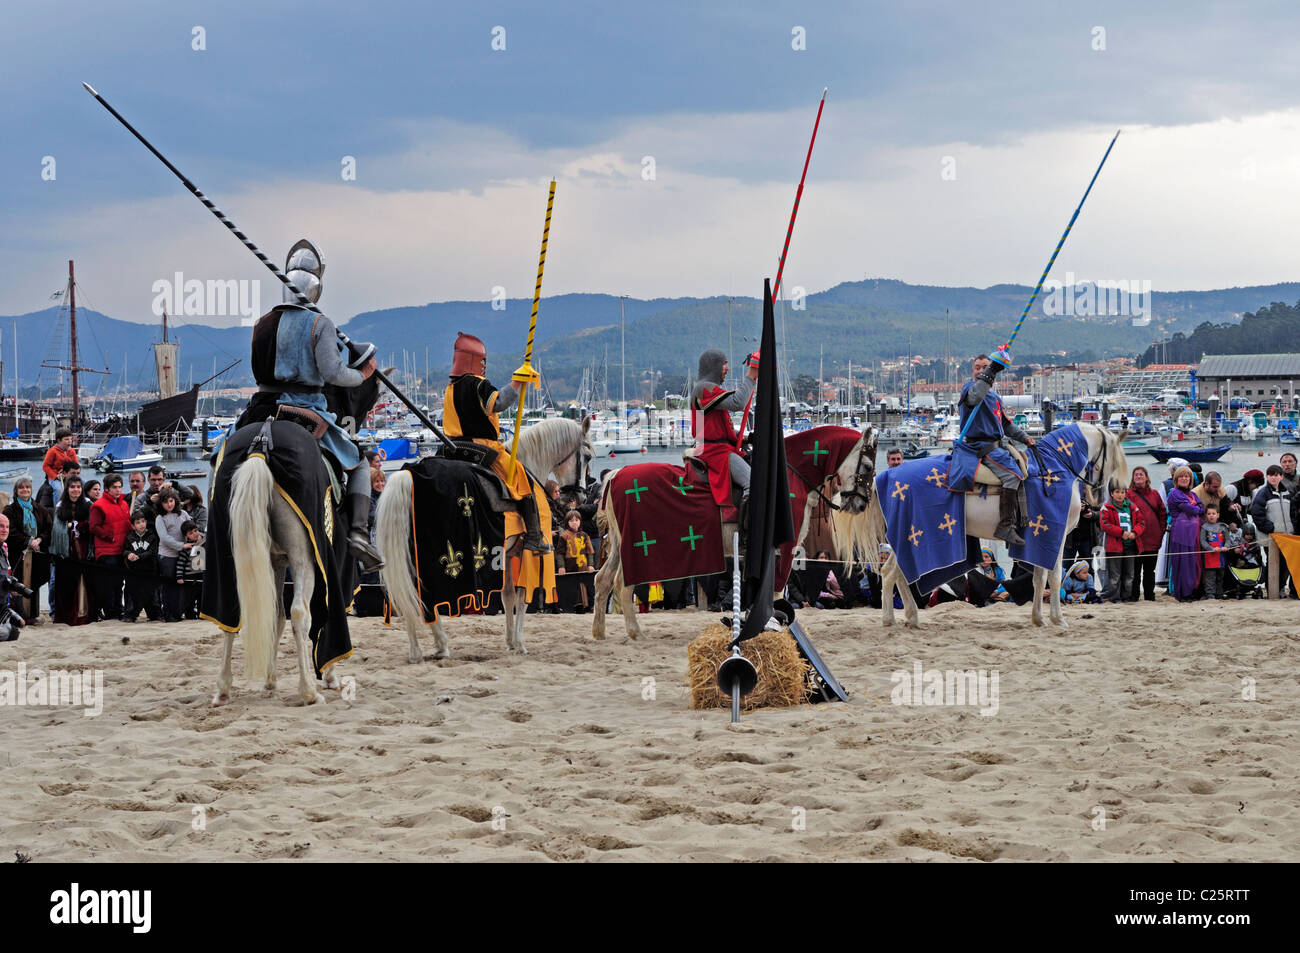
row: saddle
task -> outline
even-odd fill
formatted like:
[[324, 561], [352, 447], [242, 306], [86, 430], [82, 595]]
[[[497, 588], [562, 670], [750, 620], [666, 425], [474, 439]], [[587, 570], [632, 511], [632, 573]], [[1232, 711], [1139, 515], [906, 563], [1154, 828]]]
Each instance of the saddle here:
[[273, 419], [297, 423], [306, 428], [319, 443], [328, 429], [328, 424], [320, 414], [312, 410], [280, 403], [277, 408]]
[[[722, 523], [738, 523], [740, 506], [743, 498], [743, 491], [732, 482], [731, 506], [719, 507]], [[695, 477], [705, 489], [709, 487], [709, 475], [706, 463], [688, 451], [683, 451], [683, 459], [687, 466], [693, 470]]]
[[[982, 462], [977, 465], [973, 478], [973, 483], [993, 486], [1001, 486], [1001, 482], [987, 465]], [[1004, 446], [1016, 461], [1022, 473], [1028, 474], [1028, 462], [1027, 453], [1014, 446]]]

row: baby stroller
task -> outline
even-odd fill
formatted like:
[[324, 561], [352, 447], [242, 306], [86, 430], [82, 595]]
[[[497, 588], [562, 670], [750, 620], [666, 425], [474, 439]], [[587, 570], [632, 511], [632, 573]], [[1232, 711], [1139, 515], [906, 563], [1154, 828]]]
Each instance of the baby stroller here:
[[1248, 597], [1256, 599], [1264, 599], [1265, 591], [1264, 573], [1261, 560], [1260, 549], [1253, 526], [1247, 525], [1244, 532], [1245, 552], [1238, 552], [1235, 548], [1227, 553], [1227, 571], [1224, 582], [1224, 595], [1228, 598], [1244, 599]]

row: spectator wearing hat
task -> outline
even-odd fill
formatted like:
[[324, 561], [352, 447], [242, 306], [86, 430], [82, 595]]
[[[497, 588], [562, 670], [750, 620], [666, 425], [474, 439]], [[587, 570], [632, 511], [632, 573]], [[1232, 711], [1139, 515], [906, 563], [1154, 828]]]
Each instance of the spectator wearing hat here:
[[1237, 490], [1236, 501], [1242, 510], [1243, 514], [1248, 514], [1255, 492], [1266, 483], [1264, 472], [1258, 469], [1252, 469], [1246, 471], [1240, 479], [1232, 482], [1231, 486], [1235, 486]]
[[1060, 594], [1061, 601], [1068, 604], [1087, 603], [1098, 603], [1100, 599], [1094, 589], [1090, 577], [1090, 564], [1085, 560], [1080, 559], [1073, 563], [1063, 579]]

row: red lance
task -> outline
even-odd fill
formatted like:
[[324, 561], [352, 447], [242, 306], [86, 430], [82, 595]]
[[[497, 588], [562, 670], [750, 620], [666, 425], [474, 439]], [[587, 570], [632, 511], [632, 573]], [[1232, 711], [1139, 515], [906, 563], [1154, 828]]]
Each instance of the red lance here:
[[[808, 169], [827, 92], [825, 87], [819, 105], [809, 146], [795, 198], [782, 251], [779, 259], [777, 273], [772, 289], [772, 300], [775, 305], [781, 284], [782, 276]], [[742, 443], [749, 412], [753, 402], [752, 392], [741, 419], [736, 447], [738, 451]]]

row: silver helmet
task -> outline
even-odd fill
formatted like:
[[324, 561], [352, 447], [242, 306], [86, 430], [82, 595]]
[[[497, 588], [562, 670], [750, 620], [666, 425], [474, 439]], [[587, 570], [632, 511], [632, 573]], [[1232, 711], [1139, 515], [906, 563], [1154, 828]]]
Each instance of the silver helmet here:
[[[286, 259], [285, 272], [294, 288], [314, 304], [318, 302], [321, 296], [324, 267], [323, 257], [317, 247], [309, 240], [301, 239], [291, 248]], [[283, 293], [285, 303], [298, 303], [298, 297], [286, 286]]]

